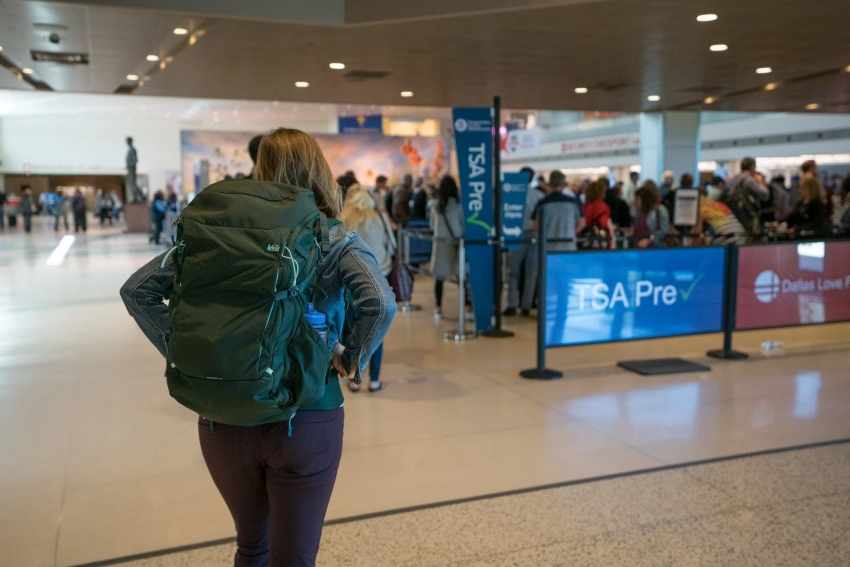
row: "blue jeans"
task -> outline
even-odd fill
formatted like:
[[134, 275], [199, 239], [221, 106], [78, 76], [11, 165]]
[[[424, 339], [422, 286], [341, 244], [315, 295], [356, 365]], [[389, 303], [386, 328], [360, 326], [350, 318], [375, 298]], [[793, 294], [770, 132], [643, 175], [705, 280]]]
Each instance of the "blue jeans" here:
[[383, 349], [383, 342], [381, 342], [370, 359], [369, 366], [370, 382], [378, 382], [379, 380], [382, 361]]

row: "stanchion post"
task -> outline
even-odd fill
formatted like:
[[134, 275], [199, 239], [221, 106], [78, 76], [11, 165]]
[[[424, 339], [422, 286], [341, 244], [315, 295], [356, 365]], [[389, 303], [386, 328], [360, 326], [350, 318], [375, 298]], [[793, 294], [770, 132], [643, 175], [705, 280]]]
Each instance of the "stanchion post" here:
[[500, 96], [494, 97], [493, 112], [494, 137], [493, 152], [494, 174], [493, 186], [494, 190], [494, 226], [495, 230], [494, 239], [494, 292], [495, 326], [491, 329], [481, 332], [482, 336], [493, 338], [504, 338], [513, 337], [515, 333], [502, 329], [502, 294], [503, 290], [502, 267], [502, 227], [501, 218], [502, 214], [501, 191], [501, 135], [500, 131], [501, 125], [501, 105]]
[[546, 345], [545, 334], [547, 299], [546, 295], [547, 289], [546, 281], [548, 245], [546, 231], [546, 206], [539, 207], [538, 214], [538, 307], [537, 330], [537, 363], [535, 368], [521, 371], [520, 376], [527, 379], [544, 380], [560, 379], [564, 374], [556, 370], [546, 368], [546, 355], [545, 351]]
[[[401, 261], [404, 266], [410, 266], [410, 240], [408, 231], [399, 226], [398, 233], [397, 243], [401, 251]], [[422, 309], [421, 305], [412, 304], [411, 301], [406, 301], [401, 308], [402, 312], [414, 312]]]
[[457, 341], [463, 341], [475, 338], [476, 334], [474, 330], [470, 332], [466, 331], [465, 326], [466, 283], [465, 285], [466, 273], [466, 263], [465, 240], [461, 238], [458, 244], [458, 286], [459, 290], [458, 295], [458, 304], [459, 326], [457, 330], [449, 331], [444, 334], [445, 339]]
[[724, 342], [723, 348], [708, 351], [706, 355], [716, 358], [734, 360], [748, 359], [748, 354], [732, 349], [732, 337], [736, 324], [738, 253], [738, 245], [731, 243], [727, 245], [726, 256], [726, 265], [724, 287], [723, 322]]

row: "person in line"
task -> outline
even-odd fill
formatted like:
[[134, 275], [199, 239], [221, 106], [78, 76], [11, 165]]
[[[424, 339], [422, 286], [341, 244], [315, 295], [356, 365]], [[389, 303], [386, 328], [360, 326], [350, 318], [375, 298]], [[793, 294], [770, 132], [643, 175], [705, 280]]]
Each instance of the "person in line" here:
[[839, 192], [832, 196], [833, 209], [832, 224], [837, 227], [841, 227], [846, 228], [850, 227], [850, 175], [847, 175], [841, 184]]
[[669, 194], [674, 190], [675, 176], [673, 172], [669, 170], [665, 170], [662, 175], [662, 184], [659, 189], [661, 198], [666, 199]]
[[762, 182], [761, 184], [756, 176], [756, 159], [749, 157], [745, 157], [741, 162], [741, 172], [729, 179], [725, 186], [721, 198], [725, 198], [737, 188], [742, 186], [755, 199], [757, 203], [767, 202], [770, 198], [770, 194], [768, 188]]
[[808, 176], [800, 179], [800, 189], [801, 199], [788, 216], [786, 220], [789, 229], [789, 233], [798, 238], [823, 238], [827, 224], [827, 214], [826, 205], [824, 201], [822, 185], [816, 176]]
[[[384, 221], [376, 210], [375, 202], [369, 191], [358, 186], [349, 189], [340, 218], [344, 226], [358, 235], [368, 247], [374, 256], [381, 274], [388, 280], [392, 267], [392, 258], [395, 251], [393, 234], [388, 231]], [[382, 390], [384, 386], [380, 379], [380, 375], [383, 353], [383, 341], [376, 348], [369, 361], [369, 374], [370, 380], [368, 388], [369, 393]], [[358, 392], [362, 386], [349, 380], [348, 389], [353, 392]]]
[[[545, 234], [549, 240], [548, 251], [577, 250], [576, 236], [585, 228], [585, 221], [581, 213], [581, 205], [578, 199], [563, 192], [565, 177], [561, 171], [555, 170], [550, 173], [549, 184], [541, 187], [547, 195], [538, 202], [532, 214], [534, 230], [539, 234]], [[533, 246], [530, 252], [530, 262], [534, 270], [529, 280], [536, 283], [538, 276], [543, 278], [546, 274], [539, 274], [539, 263], [538, 246]], [[529, 316], [533, 297], [533, 289], [529, 286], [524, 290], [522, 316]], [[541, 213], [545, 208], [544, 226], [540, 224]]]
[[390, 193], [390, 189], [387, 183], [388, 179], [385, 175], [377, 175], [374, 188], [370, 192], [371, 195], [376, 205], [376, 210], [383, 215], [389, 216], [386, 206], [385, 198]]
[[413, 176], [405, 173], [400, 184], [393, 188], [391, 196], [391, 216], [394, 223], [399, 226], [406, 228], [411, 218], [411, 210], [410, 203], [413, 196]]
[[623, 184], [622, 195], [622, 199], [631, 207], [633, 206], [638, 183], [640, 175], [637, 171], [630, 171], [628, 180]]
[[349, 189], [355, 185], [359, 187], [359, 183], [353, 171], [347, 171], [336, 179], [337, 184], [341, 187], [343, 199], [345, 198]]
[[609, 189], [606, 196], [606, 201], [611, 211], [611, 218], [616, 228], [621, 230], [628, 229], [632, 224], [632, 219], [628, 203], [622, 197], [624, 184], [621, 182], [617, 182], [612, 189]]
[[19, 208], [23, 219], [25, 232], [30, 234], [32, 225], [32, 216], [35, 210], [35, 202], [33, 194], [29, 186], [25, 186], [21, 194]]
[[[585, 191], [584, 217], [585, 225], [580, 235], [589, 240], [590, 247], [597, 248], [613, 248], [614, 225], [611, 219], [611, 209], [605, 201], [607, 190], [607, 185], [600, 180], [590, 183]], [[606, 237], [612, 240], [605, 241]]]
[[780, 222], [784, 221], [792, 209], [790, 203], [790, 197], [789, 192], [785, 185], [786, 180], [784, 175], [779, 175], [772, 178], [769, 187], [771, 191], [773, 206], [773, 221]]
[[414, 190], [412, 198], [411, 215], [411, 220], [415, 220], [422, 221], [427, 220], [428, 214], [427, 206], [428, 196], [428, 188], [423, 178], [421, 177], [417, 177], [414, 183]]
[[150, 206], [150, 214], [152, 233], [148, 241], [157, 245], [161, 244], [161, 235], [164, 227], [164, 223], [167, 210], [167, 205], [162, 191], [157, 191], [154, 196]]
[[702, 236], [707, 244], [725, 245], [730, 243], [745, 244], [747, 240], [743, 227], [728, 206], [721, 202], [708, 199], [708, 189], [701, 189], [700, 193], [699, 218], [698, 224], [692, 229], [691, 234], [695, 236]]
[[[531, 250], [536, 246], [531, 240], [536, 236], [532, 215], [537, 205], [545, 196], [540, 184], [536, 183], [532, 184], [534, 177], [534, 171], [527, 167], [520, 170], [527, 173], [529, 177], [529, 187], [526, 195], [523, 228], [523, 241], [520, 247], [509, 250], [507, 255], [509, 276], [508, 285], [507, 307], [503, 313], [506, 316], [515, 316], [517, 312], [518, 303], [525, 314], [529, 313], [532, 306], [536, 284], [533, 274], [537, 274], [537, 268], [531, 264]], [[522, 302], [525, 297], [528, 303]], [[529, 288], [529, 292], [524, 291]]]
[[64, 230], [69, 231], [69, 224], [67, 215], [70, 204], [62, 189], [58, 189], [55, 196], [54, 210], [53, 208], [55, 218], [54, 231], [58, 232], [60, 223], [60, 217], [64, 223]]
[[[236, 566], [313, 566], [318, 552], [325, 514], [334, 487], [342, 451], [344, 415], [342, 392], [338, 380], [330, 379], [321, 400], [299, 409], [291, 421], [291, 437], [286, 422], [251, 426], [236, 426], [199, 419], [199, 432], [202, 454], [213, 480], [233, 516], [237, 533]], [[332, 366], [342, 379], [350, 379], [362, 368], [389, 329], [396, 310], [395, 299], [370, 250], [355, 233], [338, 225], [330, 227], [331, 252], [317, 265], [316, 308], [328, 315], [329, 343], [334, 344]], [[263, 136], [253, 179], [291, 185], [312, 190], [319, 210], [330, 218], [339, 216], [343, 196], [315, 139], [298, 130], [280, 128]], [[120, 291], [126, 308], [163, 356], [167, 356], [171, 325], [165, 302], [171, 297], [175, 268], [168, 254], [158, 256], [132, 276]], [[342, 334], [346, 311], [346, 293], [353, 299], [349, 311], [358, 313], [349, 332]]]
[[5, 213], [6, 195], [1, 186], [0, 189], [0, 231], [5, 231]]
[[86, 217], [87, 208], [86, 201], [80, 189], [77, 189], [74, 194], [71, 200], [71, 204], [74, 220], [74, 232], [77, 233], [81, 231], [85, 233], [87, 229], [87, 215]]
[[660, 204], [660, 196], [659, 189], [652, 180], [647, 180], [636, 194], [636, 216], [631, 238], [633, 246], [639, 248], [649, 248], [662, 241], [670, 233], [670, 223], [668, 210]]
[[458, 185], [452, 176], [446, 175], [441, 180], [439, 187], [439, 199], [435, 204], [430, 216], [430, 226], [433, 232], [434, 239], [430, 265], [430, 271], [435, 280], [435, 298], [436, 306], [434, 314], [435, 319], [442, 319], [442, 303], [445, 280], [458, 274], [458, 246], [457, 239], [463, 235], [464, 221]]

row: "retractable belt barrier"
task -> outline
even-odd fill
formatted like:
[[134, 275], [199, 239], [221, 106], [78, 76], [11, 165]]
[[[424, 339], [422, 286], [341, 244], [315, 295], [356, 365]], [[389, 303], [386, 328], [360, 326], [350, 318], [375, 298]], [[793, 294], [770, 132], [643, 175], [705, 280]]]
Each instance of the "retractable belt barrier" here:
[[[850, 321], [850, 240], [800, 241], [764, 244], [613, 250], [552, 252], [544, 230], [537, 241], [539, 260], [537, 341], [537, 363], [535, 368], [519, 372], [522, 377], [533, 379], [561, 378], [562, 372], [546, 368], [546, 348], [724, 332], [723, 348], [707, 352], [709, 356], [728, 359], [745, 359], [747, 354], [732, 349], [732, 336], [735, 331]], [[545, 208], [541, 208], [540, 226], [545, 226]]]
[[[521, 239], [521, 243], [537, 246], [540, 276], [538, 280], [537, 367], [520, 372], [523, 377], [539, 379], [559, 378], [562, 374], [546, 367], [546, 348], [715, 333], [723, 332], [723, 347], [706, 353], [714, 358], [745, 359], [747, 355], [732, 348], [733, 332], [740, 331], [850, 321], [850, 240], [840, 239], [847, 233], [834, 229], [831, 240], [805, 241], [801, 240], [771, 241], [749, 244], [732, 243], [723, 246], [661, 247], [645, 249], [604, 247], [590, 250], [549, 251], [550, 244], [583, 242], [581, 238], [549, 239], [543, 230], [538, 237]], [[399, 236], [405, 251], [403, 257], [413, 272], [429, 276], [433, 275], [417, 264], [429, 261], [423, 255], [411, 263], [411, 241], [448, 242], [459, 245], [458, 278], [446, 280], [459, 285], [459, 329], [445, 334], [448, 339], [463, 340], [476, 336], [464, 326], [466, 245], [499, 245], [495, 239], [471, 240], [436, 237], [427, 230], [403, 230]], [[545, 208], [540, 208], [540, 226], [545, 226]], [[610, 243], [613, 238], [597, 238], [593, 240]], [[614, 241], [629, 239], [615, 236]], [[727, 238], [741, 235], [722, 235]]]

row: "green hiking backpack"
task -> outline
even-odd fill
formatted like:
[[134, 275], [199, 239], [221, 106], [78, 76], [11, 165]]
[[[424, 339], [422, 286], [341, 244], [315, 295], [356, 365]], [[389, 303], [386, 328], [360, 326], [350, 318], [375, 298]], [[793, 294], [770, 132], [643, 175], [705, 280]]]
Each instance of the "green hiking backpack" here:
[[320, 259], [330, 251], [327, 218], [317, 209], [312, 191], [276, 183], [251, 180], [220, 181], [204, 189], [183, 211], [177, 223], [174, 289], [169, 304], [172, 328], [169, 340], [166, 373], [169, 392], [178, 402], [214, 422], [243, 426], [282, 421], [292, 418], [297, 408], [321, 399], [330, 373], [331, 351], [304, 316]]

